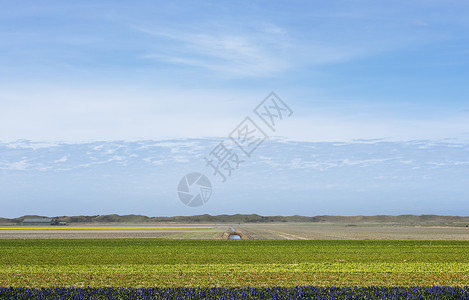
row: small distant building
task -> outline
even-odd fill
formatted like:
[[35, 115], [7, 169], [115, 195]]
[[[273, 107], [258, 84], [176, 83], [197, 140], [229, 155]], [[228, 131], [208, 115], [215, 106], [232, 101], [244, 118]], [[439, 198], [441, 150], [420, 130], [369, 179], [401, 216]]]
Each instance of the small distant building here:
[[67, 222], [63, 221], [59, 221], [55, 219], [52, 219], [51, 224], [52, 225], [67, 225]]
[[56, 219], [48, 218], [25, 218], [22, 223], [24, 225], [67, 225], [67, 222], [57, 221]]
[[52, 225], [53, 219], [51, 218], [25, 218], [22, 223], [24, 225]]

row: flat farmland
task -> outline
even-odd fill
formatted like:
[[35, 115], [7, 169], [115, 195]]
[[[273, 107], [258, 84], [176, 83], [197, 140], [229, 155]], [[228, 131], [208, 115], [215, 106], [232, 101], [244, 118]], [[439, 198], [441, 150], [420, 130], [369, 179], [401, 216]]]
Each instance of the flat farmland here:
[[247, 287], [312, 285], [317, 286], [432, 286], [438, 285], [467, 286], [469, 282], [469, 241], [430, 241], [300, 240], [250, 240], [144, 239], [0, 239], [0, 286], [7, 287], [97, 287], [110, 286], [133, 287]]
[[158, 238], [181, 239], [214, 239], [219, 237], [227, 230], [228, 226], [210, 225], [164, 224], [153, 225], [131, 224], [118, 225], [112, 224], [102, 224], [98, 225], [83, 225], [61, 226], [0, 226], [0, 239], [35, 239], [39, 238], [44, 239], [72, 239], [95, 238]]
[[457, 227], [453, 226], [423, 226], [392, 224], [335, 224], [313, 223], [277, 223], [275, 224], [246, 224], [235, 227], [246, 234], [249, 238], [256, 239], [283, 239], [344, 240], [469, 240], [469, 228], [461, 226]]
[[57, 238], [69, 238], [73, 239], [92, 238], [154, 238], [177, 239], [217, 239], [223, 237], [223, 233], [232, 233], [231, 227], [245, 239], [328, 240], [469, 240], [469, 228], [461, 226], [423, 226], [391, 224], [344, 224], [322, 223], [270, 223], [266, 224], [258, 223], [232, 224], [180, 224], [171, 223], [167, 224], [112, 224], [52, 226], [0, 226], [0, 239]]

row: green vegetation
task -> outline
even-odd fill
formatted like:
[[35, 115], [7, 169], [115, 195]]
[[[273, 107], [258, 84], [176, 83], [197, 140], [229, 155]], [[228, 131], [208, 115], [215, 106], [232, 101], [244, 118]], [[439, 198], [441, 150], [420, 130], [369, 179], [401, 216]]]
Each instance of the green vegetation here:
[[304, 285], [355, 285], [359, 286], [378, 285], [469, 285], [469, 241], [431, 241], [397, 241], [316, 241], [294, 240], [178, 240], [152, 239], [24, 239], [0, 240], [0, 286], [103, 286], [107, 285], [130, 286], [257, 286], [281, 285], [285, 286]]

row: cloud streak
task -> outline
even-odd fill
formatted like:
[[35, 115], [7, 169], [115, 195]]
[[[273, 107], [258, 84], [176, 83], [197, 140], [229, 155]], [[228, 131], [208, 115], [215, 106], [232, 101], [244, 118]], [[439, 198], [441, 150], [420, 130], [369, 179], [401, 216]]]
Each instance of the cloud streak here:
[[155, 43], [164, 46], [153, 53], [144, 54], [143, 58], [165, 63], [185, 65], [198, 67], [222, 73], [226, 75], [238, 77], [270, 77], [287, 70], [291, 67], [290, 59], [287, 54], [292, 47], [282, 28], [272, 28], [249, 34], [239, 34], [223, 32], [217, 33], [207, 31], [201, 32], [175, 31], [170, 29], [160, 30], [154, 30], [142, 27], [134, 27], [139, 31], [150, 35], [155, 38]]

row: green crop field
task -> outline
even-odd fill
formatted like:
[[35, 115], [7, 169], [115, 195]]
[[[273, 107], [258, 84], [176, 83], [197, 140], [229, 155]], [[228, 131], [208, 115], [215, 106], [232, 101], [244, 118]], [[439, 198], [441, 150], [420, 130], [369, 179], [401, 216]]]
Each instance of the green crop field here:
[[464, 286], [469, 285], [469, 241], [401, 241], [339, 241], [287, 240], [187, 240], [143, 239], [2, 239], [0, 243], [0, 286], [37, 287], [66, 286], [127, 286], [131, 287], [170, 286], [293, 286], [298, 285], [335, 286], [428, 286], [441, 285]]

